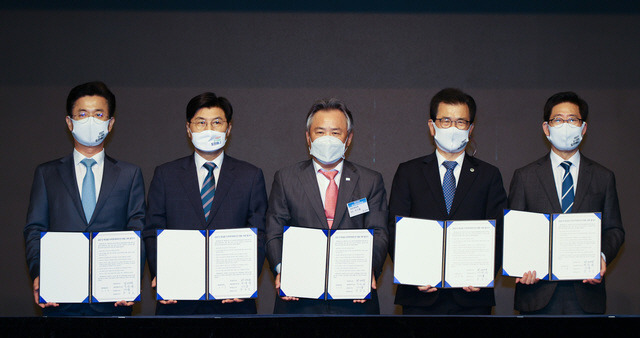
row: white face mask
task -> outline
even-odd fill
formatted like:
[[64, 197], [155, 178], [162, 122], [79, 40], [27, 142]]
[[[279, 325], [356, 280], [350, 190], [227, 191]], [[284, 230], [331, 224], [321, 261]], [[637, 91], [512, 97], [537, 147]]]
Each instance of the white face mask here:
[[73, 127], [72, 134], [76, 141], [85, 146], [91, 147], [92, 146], [96, 146], [102, 143], [106, 137], [109, 131], [108, 129], [111, 119], [104, 121], [91, 116], [80, 120], [71, 119]]
[[346, 150], [345, 143], [342, 143], [341, 140], [335, 137], [326, 135], [316, 138], [311, 144], [309, 150], [311, 155], [317, 159], [320, 163], [328, 165], [336, 162], [342, 158], [344, 158], [344, 154]]
[[470, 138], [468, 138], [470, 129], [464, 130], [458, 129], [457, 127], [453, 126], [449, 128], [438, 128], [434, 122], [433, 126], [435, 130], [435, 134], [434, 138], [435, 142], [440, 149], [446, 152], [451, 153], [456, 153], [462, 151], [466, 146]]
[[578, 147], [582, 139], [582, 132], [584, 128], [585, 124], [584, 121], [580, 127], [571, 125], [568, 123], [563, 123], [558, 126], [552, 127], [548, 125], [548, 129], [550, 134], [547, 138], [553, 145], [557, 149], [561, 151], [569, 151], [573, 150]]
[[205, 130], [201, 132], [191, 132], [191, 139], [194, 146], [197, 149], [204, 152], [212, 152], [216, 151], [220, 149], [225, 146], [226, 140], [226, 132], [222, 132], [210, 130]]

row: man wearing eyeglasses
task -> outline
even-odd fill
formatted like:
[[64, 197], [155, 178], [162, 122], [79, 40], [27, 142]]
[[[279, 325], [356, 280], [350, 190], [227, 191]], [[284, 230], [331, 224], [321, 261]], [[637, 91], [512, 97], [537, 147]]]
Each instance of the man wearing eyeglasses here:
[[[430, 134], [434, 139], [436, 151], [429, 155], [417, 158], [399, 165], [392, 184], [389, 207], [390, 255], [394, 258], [395, 244], [395, 216], [404, 216], [435, 220], [472, 220], [497, 219], [496, 234], [501, 234], [502, 214], [506, 204], [506, 196], [500, 172], [497, 168], [464, 152], [474, 127], [476, 104], [471, 96], [457, 89], [447, 88], [437, 93], [431, 100], [428, 126]], [[431, 285], [418, 286], [406, 285], [398, 285], [396, 294], [395, 303], [402, 306], [404, 315], [489, 315], [495, 303], [493, 289], [468, 286], [461, 289], [438, 289]], [[501, 242], [499, 237], [496, 241], [496, 262], [500, 262]]]
[[84, 232], [142, 230], [144, 224], [145, 210], [144, 184], [140, 168], [131, 164], [113, 159], [105, 154], [104, 147], [105, 139], [114, 126], [116, 101], [113, 93], [101, 82], [91, 82], [75, 86], [69, 93], [66, 105], [67, 110], [66, 123], [74, 139], [74, 152], [66, 157], [39, 165], [35, 170], [26, 225], [24, 230], [26, 257], [32, 279], [35, 301], [42, 309], [43, 316], [96, 316], [131, 315], [133, 302], [78, 304], [39, 303], [40, 273], [40, 237], [42, 231], [73, 232]]
[[588, 279], [580, 281], [570, 281], [554, 282], [540, 280], [535, 271], [523, 271], [523, 277], [516, 279], [515, 308], [523, 314], [566, 315], [604, 313], [606, 305], [604, 278], [606, 267], [616, 256], [624, 240], [625, 233], [622, 225], [614, 174], [607, 169], [581, 154], [578, 147], [587, 130], [588, 104], [574, 92], [561, 92], [550, 97], [545, 104], [542, 128], [551, 145], [551, 150], [549, 154], [526, 166], [516, 170], [511, 182], [509, 197], [509, 208], [542, 213], [601, 212], [601, 279]]
[[[233, 110], [229, 100], [210, 92], [205, 92], [191, 99], [186, 108], [186, 132], [196, 150], [193, 154], [162, 165], [156, 168], [149, 190], [146, 227], [143, 233], [152, 279], [152, 287], [156, 286], [157, 249], [156, 229], [192, 229], [205, 230], [248, 227], [257, 228], [258, 242], [258, 275], [264, 262], [264, 246], [265, 214], [267, 206], [267, 197], [262, 170], [246, 162], [233, 158], [224, 152], [226, 142], [231, 134]], [[228, 299], [208, 301], [159, 300], [156, 307], [156, 315], [241, 314], [255, 314], [257, 310], [254, 299]]]

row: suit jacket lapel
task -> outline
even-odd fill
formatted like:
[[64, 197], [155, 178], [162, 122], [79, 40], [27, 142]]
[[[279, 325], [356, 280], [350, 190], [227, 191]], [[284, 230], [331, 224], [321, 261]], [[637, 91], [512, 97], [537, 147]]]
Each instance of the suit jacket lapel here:
[[91, 219], [93, 220], [105, 204], [114, 186], [117, 181], [121, 169], [115, 165], [117, 161], [105, 155], [102, 181], [100, 191], [94, 212]]
[[452, 203], [450, 215], [453, 215], [462, 202], [469, 191], [475, 180], [477, 176], [476, 169], [477, 171], [477, 161], [473, 157], [465, 155], [465, 160], [464, 158], [459, 178], [459, 181], [456, 188], [454, 198]]
[[541, 185], [543, 188], [547, 196], [547, 198], [550, 202], [554, 213], [561, 213], [562, 211], [558, 196], [557, 189], [556, 189], [550, 157], [546, 155], [538, 164], [540, 165], [536, 170], [537, 175]]
[[580, 167], [578, 177], [578, 184], [576, 187], [575, 192], [574, 205], [572, 209], [575, 212], [579, 212], [582, 203], [585, 197], [592, 178], [592, 162], [588, 159], [582, 156], [580, 162]]
[[423, 173], [427, 183], [429, 190], [433, 196], [434, 200], [436, 201], [437, 207], [441, 213], [441, 218], [447, 218], [448, 214], [446, 210], [446, 204], [444, 199], [444, 195], [438, 167], [437, 159], [435, 153], [431, 153], [433, 154], [426, 156], [424, 160]]
[[193, 155], [186, 158], [182, 166], [182, 171], [179, 178], [178, 178], [183, 186], [185, 192], [194, 209], [200, 220], [200, 225], [206, 224], [206, 220], [204, 216], [204, 212], [202, 204], [202, 200], [200, 194], [200, 190], [194, 156]]
[[317, 216], [324, 228], [328, 229], [328, 225], [325, 214], [321, 196], [319, 190], [316, 175], [314, 171], [314, 167], [311, 159], [303, 164], [301, 169], [302, 171], [301, 175], [299, 176], [299, 180], [311, 204], [313, 210]]
[[234, 159], [226, 155], [221, 166], [220, 171], [218, 182], [216, 182], [216, 188], [208, 222], [206, 223], [210, 225], [212, 220], [216, 214], [227, 195], [234, 183], [236, 177], [234, 172], [235, 166]]
[[79, 214], [82, 215], [81, 219], [85, 220], [85, 227], [88, 223], [85, 218], [77, 182], [75, 174], [75, 167], [73, 158], [73, 154], [70, 155], [60, 160], [60, 164], [58, 167], [58, 172], [60, 176], [62, 181], [66, 188]]
[[350, 162], [344, 161], [343, 167], [343, 171], [341, 175], [336, 207], [332, 229], [337, 229], [341, 225], [343, 217], [346, 217], [347, 204], [349, 203], [353, 195], [354, 190], [358, 183], [359, 177], [357, 170]]

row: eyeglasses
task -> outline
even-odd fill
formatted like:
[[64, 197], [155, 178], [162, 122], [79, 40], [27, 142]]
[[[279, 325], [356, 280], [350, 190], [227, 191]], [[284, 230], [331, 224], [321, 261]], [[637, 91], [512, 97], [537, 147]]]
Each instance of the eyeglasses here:
[[88, 117], [94, 117], [102, 120], [106, 120], [107, 118], [107, 114], [101, 111], [94, 111], [92, 112], [82, 111], [77, 114], [71, 116], [75, 120], [80, 120], [84, 119]]
[[573, 117], [569, 117], [568, 119], [563, 119], [559, 117], [556, 117], [556, 118], [548, 120], [549, 125], [553, 127], [559, 126], [565, 123], [568, 123], [573, 126], [577, 126], [578, 127], [582, 125], [582, 119], [577, 118]]
[[457, 129], [465, 130], [469, 127], [470, 123], [470, 121], [459, 119], [454, 121], [449, 118], [441, 118], [439, 119], [435, 119], [441, 124], [439, 125], [443, 128], [450, 128], [454, 123]]
[[218, 118], [208, 122], [206, 120], [202, 119], [190, 122], [190, 123], [197, 132], [205, 130], [207, 127], [207, 125], [210, 125], [212, 129], [217, 130], [223, 129], [222, 128], [222, 126], [227, 122], [223, 120]]

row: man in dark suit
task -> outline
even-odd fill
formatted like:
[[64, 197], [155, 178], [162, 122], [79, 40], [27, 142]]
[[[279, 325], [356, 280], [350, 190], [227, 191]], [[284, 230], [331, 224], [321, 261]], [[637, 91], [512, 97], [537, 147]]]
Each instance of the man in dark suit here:
[[[387, 213], [386, 194], [382, 177], [379, 173], [344, 160], [344, 155], [353, 138], [353, 121], [351, 113], [343, 103], [335, 99], [317, 101], [312, 107], [307, 115], [307, 126], [306, 139], [313, 159], [301, 162], [279, 170], [275, 175], [269, 201], [269, 208], [267, 214], [267, 254], [270, 264], [276, 275], [275, 287], [278, 291], [280, 284], [280, 265], [282, 260], [283, 226], [299, 226], [322, 229], [374, 229], [372, 297], [370, 300], [325, 300], [302, 299], [290, 297], [276, 297], [274, 313], [294, 314], [380, 314], [376, 291], [376, 278], [380, 275], [386, 256], [388, 241], [386, 222]], [[350, 217], [346, 203], [359, 200], [365, 197], [370, 211]]]
[[[35, 171], [26, 223], [24, 231], [27, 263], [33, 282], [35, 303], [39, 300], [40, 231], [82, 232], [142, 230], [144, 223], [145, 207], [144, 184], [140, 168], [104, 155], [104, 141], [107, 135], [112, 129], [115, 122], [115, 96], [102, 82], [91, 82], [74, 87], [69, 94], [66, 106], [67, 112], [66, 123], [74, 138], [74, 152], [66, 157], [39, 165]], [[115, 303], [75, 304], [58, 304], [54, 303], [38, 304], [43, 310], [43, 315], [89, 315], [93, 316], [108, 315], [130, 315], [132, 302], [119, 301]]]
[[[224, 146], [231, 132], [233, 110], [229, 101], [210, 92], [206, 92], [191, 99], [186, 108], [186, 131], [196, 149], [194, 154], [164, 164], [156, 168], [149, 190], [147, 216], [147, 221], [143, 235], [147, 249], [149, 266], [153, 279], [151, 287], [155, 287], [156, 263], [156, 229], [223, 229], [249, 227], [258, 229], [258, 274], [264, 262], [264, 243], [265, 213], [267, 206], [267, 197], [262, 170], [246, 162], [238, 160], [224, 153]], [[157, 303], [156, 314], [163, 315], [229, 314], [256, 314], [255, 299], [227, 299], [209, 301], [161, 300]]]
[[544, 121], [542, 127], [551, 144], [551, 150], [549, 154], [526, 166], [515, 171], [510, 187], [509, 202], [510, 209], [544, 213], [589, 212], [602, 212], [601, 254], [601, 279], [589, 279], [581, 281], [564, 281], [560, 282], [542, 281], [537, 278], [536, 271], [523, 272], [523, 278], [516, 278], [515, 308], [523, 314], [545, 314], [549, 315], [605, 313], [606, 299], [604, 279], [607, 264], [613, 261], [624, 240], [625, 233], [622, 225], [614, 174], [609, 170], [579, 153], [578, 147], [587, 129], [588, 106], [586, 102], [573, 92], [560, 92], [547, 99], [544, 109]]
[[[431, 99], [428, 126], [436, 145], [436, 151], [428, 156], [417, 158], [399, 165], [392, 184], [389, 208], [389, 227], [391, 238], [390, 253], [393, 258], [395, 247], [395, 216], [405, 216], [435, 220], [474, 220], [497, 219], [496, 262], [500, 262], [500, 239], [503, 209], [506, 205], [506, 195], [499, 170], [493, 166], [465, 153], [465, 149], [472, 131], [476, 110], [474, 98], [457, 89], [448, 88], [440, 91]], [[487, 288], [466, 287], [462, 289], [437, 289], [431, 285], [422, 286], [398, 285], [395, 303], [403, 306], [403, 314], [428, 315], [488, 315], [495, 304], [493, 289]]]

